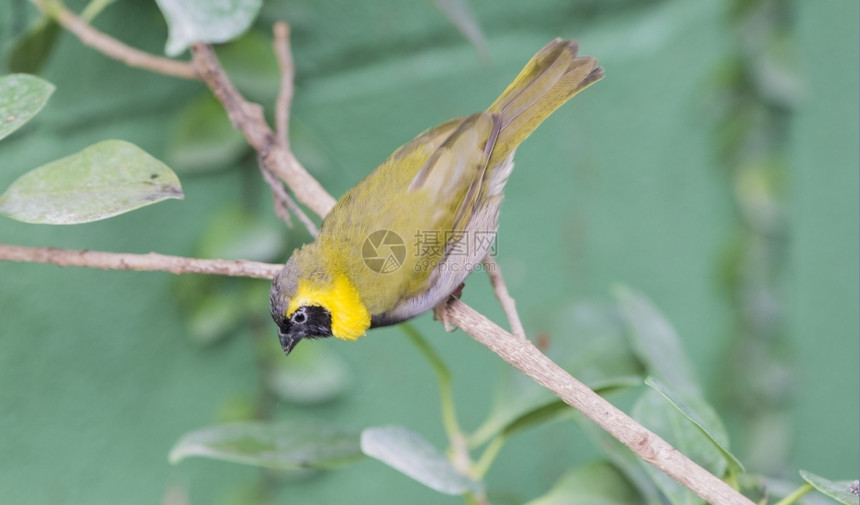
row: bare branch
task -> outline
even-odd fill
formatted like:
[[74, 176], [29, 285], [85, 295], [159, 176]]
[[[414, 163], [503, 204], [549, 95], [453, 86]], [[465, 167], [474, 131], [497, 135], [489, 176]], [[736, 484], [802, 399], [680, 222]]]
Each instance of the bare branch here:
[[526, 339], [525, 331], [516, 308], [515, 300], [509, 293], [501, 272], [500, 266], [490, 254], [483, 261], [495, 293], [507, 317], [512, 334], [520, 338]]
[[162, 271], [177, 274], [185, 274], [192, 273], [270, 279], [281, 269], [281, 265], [239, 260], [199, 259], [150, 253], [146, 254], [115, 253], [84, 250], [72, 250], [47, 247], [30, 247], [0, 244], [0, 260], [22, 262], [32, 262], [54, 264], [65, 267], [72, 266], [114, 270], [151, 271]]
[[281, 73], [281, 80], [279, 92], [276, 102], [275, 115], [276, 133], [286, 149], [290, 149], [289, 134], [289, 122], [290, 112], [294, 91], [294, 66], [290, 42], [290, 30], [288, 24], [280, 21], [274, 24], [274, 48]]
[[642, 459], [662, 471], [711, 504], [754, 505], [751, 501], [727, 484], [698, 465], [654, 433], [648, 430], [577, 380], [538, 350], [530, 341], [513, 336], [470, 307], [458, 300], [453, 300], [448, 306], [447, 314], [450, 321], [526, 375], [551, 391], [564, 401], [581, 412], [627, 446]]
[[59, 24], [79, 38], [82, 43], [109, 57], [122, 62], [129, 66], [139, 68], [161, 74], [187, 79], [199, 79], [197, 72], [190, 63], [174, 60], [153, 55], [129, 46], [110, 36], [96, 29], [66, 8], [59, 2], [51, 2], [44, 0], [30, 0], [34, 5], [45, 14], [56, 20]]
[[241, 131], [251, 146], [259, 152], [266, 165], [282, 180], [287, 184], [296, 196], [298, 200], [320, 216], [325, 216], [334, 205], [335, 201], [295, 158], [291, 151], [277, 141], [274, 133], [266, 122], [261, 107], [245, 100], [226, 76], [210, 45], [199, 43], [192, 45], [193, 61], [199, 74], [225, 108], [234, 127]]
[[319, 232], [318, 228], [292, 198], [283, 186], [283, 182], [270, 170], [265, 165], [261, 165], [261, 171], [264, 178], [271, 188], [275, 209], [276, 215], [291, 227], [290, 213], [294, 214], [298, 218], [313, 237], [317, 236]]

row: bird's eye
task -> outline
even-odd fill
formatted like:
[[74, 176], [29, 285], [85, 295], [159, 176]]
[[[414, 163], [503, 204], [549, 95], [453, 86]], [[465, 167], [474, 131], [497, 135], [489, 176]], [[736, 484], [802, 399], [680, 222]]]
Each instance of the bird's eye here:
[[307, 315], [303, 306], [295, 311], [291, 317], [291, 322], [298, 324], [304, 324], [307, 320]]

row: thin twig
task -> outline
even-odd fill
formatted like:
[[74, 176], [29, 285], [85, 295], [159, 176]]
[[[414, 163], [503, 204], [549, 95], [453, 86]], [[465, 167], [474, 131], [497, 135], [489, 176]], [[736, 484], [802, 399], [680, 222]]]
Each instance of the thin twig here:
[[30, 262], [54, 264], [65, 267], [70, 266], [85, 267], [110, 270], [161, 271], [177, 274], [185, 274], [192, 273], [270, 279], [281, 269], [282, 265], [264, 263], [242, 260], [200, 259], [165, 255], [154, 253], [143, 254], [117, 253], [83, 250], [72, 250], [49, 247], [30, 247], [0, 244], [0, 260], [20, 262]]
[[265, 167], [264, 163], [261, 158], [259, 161], [261, 173], [270, 188], [273, 200], [273, 205], [276, 216], [280, 219], [285, 222], [288, 228], [292, 228], [292, 223], [290, 210], [286, 202], [289, 197], [288, 193], [284, 188], [281, 181], [272, 171]]
[[448, 316], [451, 321], [479, 342], [497, 354], [510, 364], [558, 396], [562, 400], [578, 410], [631, 449], [642, 459], [662, 471], [711, 504], [754, 505], [751, 501], [684, 455], [654, 433], [648, 430], [577, 380], [545, 355], [526, 339], [516, 338], [461, 301], [453, 300], [448, 307]]
[[526, 339], [525, 331], [518, 313], [516, 309], [516, 304], [514, 298], [510, 295], [502, 275], [500, 267], [491, 255], [487, 255], [483, 262], [485, 266], [496, 296], [506, 315], [512, 333], [515, 337]]
[[318, 228], [297, 203], [292, 198], [283, 186], [283, 182], [270, 170], [262, 164], [261, 169], [262, 175], [271, 188], [276, 215], [291, 227], [290, 213], [297, 217], [305, 227], [311, 236], [317, 237], [319, 233]]
[[45, 0], [30, 0], [40, 11], [56, 20], [59, 24], [78, 37], [82, 43], [93, 48], [105, 55], [128, 65], [161, 74], [187, 79], [198, 79], [199, 77], [194, 67], [189, 63], [156, 56], [129, 46], [110, 36], [94, 28], [88, 23], [67, 9], [59, 2], [52, 2]]
[[281, 78], [279, 92], [275, 106], [275, 117], [276, 133], [286, 149], [290, 149], [289, 134], [289, 120], [294, 90], [294, 66], [290, 42], [290, 30], [287, 23], [280, 21], [274, 24], [274, 48], [281, 73]]
[[[284, 189], [282, 197], [287, 209], [299, 219], [312, 237], [316, 238], [319, 234], [319, 230], [310, 218], [288, 193]], [[284, 186], [280, 186], [282, 190]]]
[[266, 165], [282, 180], [288, 185], [297, 199], [318, 215], [325, 216], [336, 202], [296, 159], [290, 150], [277, 141], [274, 133], [266, 122], [261, 107], [245, 100], [225, 74], [210, 45], [199, 43], [191, 46], [195, 67], [202, 78], [225, 108], [234, 127], [242, 132], [249, 144], [260, 153]]

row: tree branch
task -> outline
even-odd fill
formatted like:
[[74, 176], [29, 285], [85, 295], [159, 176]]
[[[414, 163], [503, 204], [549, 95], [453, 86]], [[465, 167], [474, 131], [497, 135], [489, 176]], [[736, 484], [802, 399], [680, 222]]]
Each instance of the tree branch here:
[[190, 63], [174, 60], [153, 55], [129, 46], [110, 36], [94, 28], [88, 23], [63, 6], [60, 2], [54, 2], [47, 0], [30, 0], [40, 11], [49, 16], [70, 32], [77, 36], [82, 43], [109, 57], [122, 62], [129, 66], [151, 71], [157, 73], [187, 79], [199, 79], [197, 72]]
[[191, 46], [194, 64], [201, 77], [225, 108], [234, 127], [242, 133], [253, 148], [259, 152], [266, 165], [282, 180], [288, 185], [298, 200], [320, 216], [325, 216], [336, 202], [296, 159], [288, 148], [277, 141], [274, 133], [265, 120], [262, 107], [244, 99], [226, 75], [216, 57], [210, 45], [198, 43]]
[[177, 274], [192, 273], [270, 279], [281, 269], [282, 265], [240, 260], [200, 259], [165, 255], [154, 253], [143, 254], [115, 253], [84, 250], [72, 250], [47, 247], [30, 247], [0, 244], [0, 260], [20, 262], [30, 262], [54, 264], [65, 267], [72, 266], [112, 270], [153, 271], [162, 271]]
[[454, 300], [448, 304], [447, 312], [449, 320], [510, 364], [555, 394], [566, 403], [578, 410], [628, 447], [642, 459], [662, 471], [711, 504], [753, 505], [751, 501], [730, 486], [701, 467], [661, 438], [641, 425], [576, 379], [546, 356], [529, 341], [514, 336], [459, 300]]
[[275, 121], [278, 138], [288, 150], [290, 149], [289, 136], [289, 120], [294, 91], [294, 66], [289, 36], [290, 32], [288, 24], [280, 21], [274, 24], [274, 48], [281, 73], [281, 81], [275, 109]]
[[516, 308], [515, 301], [508, 290], [502, 275], [500, 267], [491, 254], [487, 256], [483, 261], [495, 293], [507, 317], [512, 334], [519, 338], [526, 339], [525, 331]]

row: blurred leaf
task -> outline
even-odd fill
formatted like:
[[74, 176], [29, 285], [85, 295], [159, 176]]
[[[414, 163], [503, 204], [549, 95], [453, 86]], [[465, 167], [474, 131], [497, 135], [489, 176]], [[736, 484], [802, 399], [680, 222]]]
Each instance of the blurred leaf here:
[[506, 425], [500, 432], [505, 436], [510, 436], [542, 422], [553, 418], [563, 412], [571, 412], [570, 408], [566, 403], [561, 400], [553, 400], [530, 411], [524, 413]]
[[722, 422], [713, 407], [702, 398], [697, 396], [690, 396], [684, 400], [667, 386], [653, 377], [648, 377], [645, 383], [661, 394], [680, 412], [700, 429], [723, 455], [726, 461], [738, 475], [745, 472], [743, 465], [729, 450], [729, 440], [728, 435]]
[[476, 492], [482, 488], [481, 484], [457, 472], [445, 456], [421, 436], [401, 426], [385, 426], [364, 429], [361, 435], [361, 450], [367, 455], [383, 462], [396, 470], [441, 493], [453, 495], [459, 495], [469, 492]]
[[354, 461], [362, 456], [358, 433], [342, 429], [323, 426], [317, 423], [281, 422], [277, 423], [243, 422], [215, 426], [193, 431], [183, 436], [170, 451], [169, 460], [174, 464], [188, 457], [197, 456], [277, 469], [293, 470], [298, 469], [319, 469], [330, 468]]
[[44, 16], [39, 19], [13, 43], [7, 54], [7, 67], [11, 73], [19, 73], [38, 74], [49, 57], [57, 36], [60, 30], [59, 25], [50, 17]]
[[624, 322], [617, 306], [603, 304], [578, 302], [553, 314], [550, 333], [553, 337], [547, 354], [575, 377], [593, 389], [606, 389], [612, 386], [635, 385], [641, 384], [643, 373], [642, 365], [634, 354], [626, 335]]
[[220, 341], [233, 333], [244, 320], [247, 314], [247, 304], [243, 303], [244, 292], [233, 290], [212, 290], [202, 294], [199, 300], [190, 311], [187, 318], [187, 333], [191, 341], [201, 345], [211, 345]]
[[282, 222], [272, 218], [265, 218], [256, 213], [250, 212], [236, 205], [231, 205], [217, 212], [207, 224], [199, 239], [195, 252], [200, 257], [235, 259], [246, 259], [256, 261], [282, 261], [285, 252], [284, 248], [286, 232]]
[[271, 368], [265, 372], [264, 378], [267, 386], [278, 398], [295, 403], [308, 405], [319, 404], [333, 400], [342, 394], [352, 381], [346, 363], [328, 347], [310, 345], [300, 346], [290, 354], [289, 359], [284, 358], [273, 328], [270, 340], [277, 356]]
[[664, 501], [655, 483], [643, 466], [640, 459], [628, 448], [597, 425], [583, 416], [575, 416], [580, 425], [598, 445], [610, 461], [627, 479], [638, 491], [641, 500], [648, 505], [664, 505]]
[[34, 169], [20, 177], [0, 197], [0, 213], [17, 220], [31, 223], [68, 224], [84, 223], [107, 218], [170, 198], [180, 199], [184, 198], [178, 178], [167, 166], [133, 144], [119, 140], [108, 140], [93, 145], [76, 154], [63, 158]]
[[801, 469], [799, 472], [802, 478], [822, 493], [839, 502], [845, 505], [858, 505], [860, 502], [860, 496], [858, 496], [858, 481], [832, 481], [812, 473]]
[[482, 56], [488, 56], [488, 51], [487, 42], [479, 23], [472, 12], [466, 0], [433, 0], [434, 3], [440, 10], [469, 41]]
[[[624, 335], [622, 323], [615, 308], [594, 304], [578, 303], [557, 312], [551, 319], [550, 333], [553, 337], [547, 354], [569, 372], [594, 390], [604, 394], [616, 389], [638, 386], [642, 381], [642, 367], [634, 356]], [[506, 369], [499, 381], [488, 419], [470, 436], [470, 445], [478, 447], [522, 418], [528, 418], [534, 412], [545, 408], [556, 401], [556, 397], [544, 388], [514, 371]], [[538, 418], [541, 422], [552, 417]]]
[[272, 44], [272, 38], [258, 31], [252, 30], [241, 37], [216, 48], [217, 54], [227, 74], [231, 76], [235, 85], [250, 99], [262, 103], [274, 103], [280, 84], [280, 71]]
[[646, 367], [649, 374], [670, 385], [682, 394], [700, 396], [700, 389], [694, 375], [691, 363], [681, 347], [680, 340], [671, 325], [646, 297], [628, 287], [618, 287], [616, 293], [623, 315], [631, 330], [632, 347]]
[[[566, 413], [571, 414], [576, 412], [562, 400], [554, 399], [530, 409], [522, 411], [518, 416], [511, 420], [499, 430], [502, 435], [509, 437], [519, 432], [541, 423], [548, 421], [562, 414]], [[640, 384], [641, 380], [637, 379], [631, 380], [621, 378], [616, 382], [611, 383], [607, 382], [603, 387], [592, 388], [597, 394], [604, 395], [608, 392], [616, 389], [636, 386]]]
[[[633, 407], [631, 416], [665, 440], [678, 450], [695, 461], [716, 476], [722, 476], [726, 473], [727, 463], [721, 452], [702, 431], [677, 410], [668, 406], [665, 400], [656, 390], [645, 390]], [[639, 462], [673, 505], [696, 505], [705, 503], [688, 489], [647, 463]]]
[[252, 394], [235, 394], [229, 396], [222, 401], [217, 410], [216, 419], [218, 423], [231, 423], [249, 421], [255, 421], [259, 413], [258, 405], [259, 401], [256, 395]]
[[4, 138], [22, 126], [40, 111], [55, 90], [55, 86], [49, 82], [34, 76], [25, 74], [13, 74], [0, 78], [0, 139]]
[[168, 24], [169, 33], [165, 51], [168, 56], [176, 57], [196, 42], [222, 43], [237, 37], [247, 30], [256, 17], [262, 5], [262, 0], [224, 0], [217, 2], [206, 0], [155, 0]]
[[[190, 339], [198, 344], [211, 345], [237, 333], [238, 329], [250, 319], [266, 315], [260, 309], [260, 301], [268, 298], [269, 283], [261, 280], [195, 276], [180, 276], [175, 282], [177, 299], [186, 315], [187, 333]], [[283, 256], [286, 241], [284, 224], [273, 216], [265, 217], [231, 204], [214, 214], [201, 232], [192, 254], [197, 257], [236, 259], [247, 259], [257, 261], [280, 261]], [[276, 350], [282, 354], [279, 345]]]
[[498, 381], [490, 412], [486, 420], [471, 436], [469, 442], [470, 446], [475, 447], [482, 445], [502, 431], [508, 425], [527, 413], [536, 410], [554, 401], [556, 397], [546, 389], [538, 385], [518, 372], [506, 369]]
[[179, 111], [171, 125], [165, 156], [169, 163], [181, 173], [201, 173], [221, 170], [233, 167], [249, 149], [244, 137], [233, 127], [223, 107], [213, 95], [207, 91], [190, 102]]
[[[7, 68], [12, 72], [38, 74], [49, 57], [54, 46], [60, 27], [52, 17], [43, 15], [34, 22], [13, 44], [7, 53]], [[79, 15], [80, 18], [89, 23], [105, 8], [117, 0], [91, 0]]]
[[607, 462], [596, 462], [587, 465], [578, 467], [568, 471], [556, 482], [548, 493], [534, 500], [529, 501], [526, 505], [629, 505], [641, 503], [641, 497], [620, 472]]

